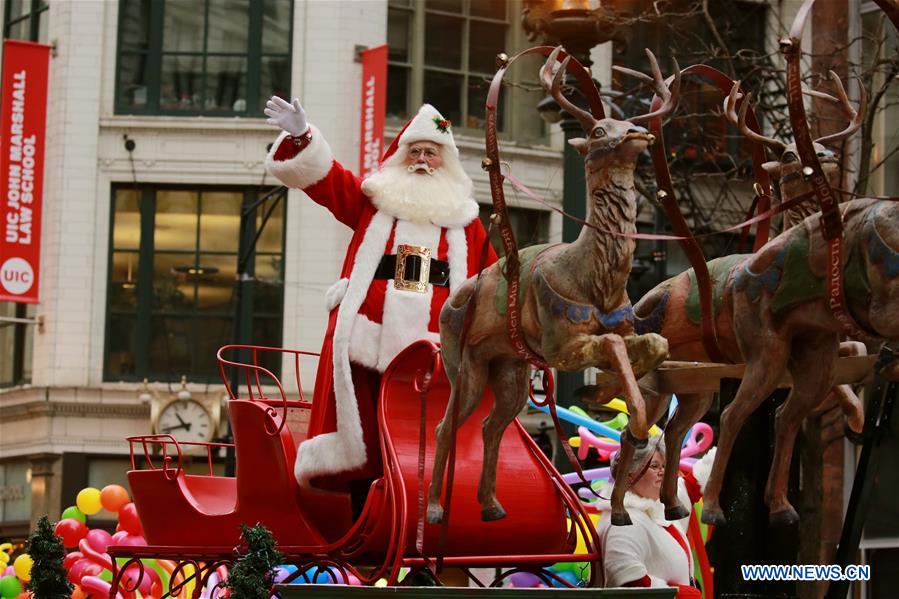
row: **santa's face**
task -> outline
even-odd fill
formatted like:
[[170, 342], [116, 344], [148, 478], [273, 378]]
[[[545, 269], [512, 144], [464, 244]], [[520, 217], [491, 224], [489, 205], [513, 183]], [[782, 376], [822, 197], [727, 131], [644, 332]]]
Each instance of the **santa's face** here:
[[407, 170], [416, 174], [423, 175], [431, 175], [443, 165], [443, 160], [440, 146], [434, 142], [428, 141], [419, 141], [410, 144], [406, 161]]
[[472, 183], [453, 150], [432, 142], [422, 141], [400, 146], [396, 153], [385, 161], [380, 170], [369, 177], [362, 183], [362, 190], [373, 202], [376, 208], [396, 217], [418, 222], [428, 222], [442, 226], [456, 226], [460, 223], [465, 224], [477, 215], [477, 204], [471, 199]]

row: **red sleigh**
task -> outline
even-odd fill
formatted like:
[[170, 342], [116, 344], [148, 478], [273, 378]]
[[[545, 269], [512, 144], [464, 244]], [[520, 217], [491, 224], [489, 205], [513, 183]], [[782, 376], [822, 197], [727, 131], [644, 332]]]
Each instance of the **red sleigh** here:
[[[230, 392], [229, 411], [236, 454], [236, 478], [214, 475], [212, 456], [228, 447], [223, 444], [182, 444], [169, 435], [130, 437], [132, 469], [127, 475], [149, 547], [110, 547], [112, 557], [171, 559], [196, 566], [196, 597], [207, 576], [219, 565], [230, 562], [239, 539], [239, 524], [261, 523], [271, 530], [288, 561], [299, 566], [298, 574], [311, 565], [335, 568], [370, 583], [382, 577], [395, 585], [401, 567], [424, 568], [439, 554], [443, 564], [461, 567], [501, 567], [535, 571], [559, 561], [598, 562], [594, 528], [575, 495], [518, 421], [508, 428], [501, 444], [497, 494], [509, 514], [504, 520], [482, 523], [476, 493], [483, 452], [480, 423], [489, 411], [493, 399], [488, 397], [458, 432], [451, 514], [445, 539], [441, 544], [441, 525], [424, 525], [423, 552], [416, 549], [420, 512], [419, 488], [429, 484], [434, 450], [433, 430], [444, 413], [450, 389], [435, 346], [424, 340], [409, 347], [395, 359], [382, 378], [378, 418], [384, 475], [372, 483], [362, 513], [354, 520], [349, 495], [300, 487], [292, 476], [297, 444], [305, 438], [305, 430], [297, 430], [313, 406], [301, 398], [290, 401], [281, 381], [261, 365], [264, 357], [292, 357], [299, 390], [299, 358], [308, 352], [249, 346], [223, 346], [218, 355], [226, 386], [229, 369], [238, 368], [243, 384]], [[205, 474], [188, 474], [183, 466], [190, 446], [205, 452], [208, 469]], [[415, 378], [433, 366], [433, 380], [424, 402], [416, 387]], [[427, 442], [422, 480], [419, 473], [420, 435], [423, 430]], [[587, 554], [573, 555], [577, 534], [586, 540]], [[252, 357], [245, 364], [225, 358], [240, 350]], [[422, 404], [427, 414], [422, 425]], [[592, 567], [594, 578], [600, 569]]]

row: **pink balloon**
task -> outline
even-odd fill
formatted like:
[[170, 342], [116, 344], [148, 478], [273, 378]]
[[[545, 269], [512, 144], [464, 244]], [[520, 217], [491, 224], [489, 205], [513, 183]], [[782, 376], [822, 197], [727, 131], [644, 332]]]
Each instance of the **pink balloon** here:
[[98, 575], [103, 571], [103, 567], [90, 561], [90, 560], [82, 558], [73, 564], [68, 571], [68, 577], [70, 581], [76, 584], [80, 584], [84, 576], [94, 576]]
[[9, 565], [4, 571], [2, 576], [15, 575], [14, 568], [12, 565]]
[[122, 541], [129, 536], [129, 532], [120, 530], [111, 536], [110, 546], [111, 545], [115, 546], [123, 544]]
[[[81, 580], [81, 585], [86, 594], [94, 594], [99, 597], [108, 597], [111, 589], [111, 584], [95, 576], [86, 576]], [[123, 599], [121, 593], [116, 592], [116, 599]]]
[[92, 529], [88, 531], [85, 539], [92, 549], [98, 552], [105, 552], [113, 537], [107, 531], [100, 529]]
[[357, 586], [361, 586], [361, 582], [356, 576], [352, 574], [348, 574], [348, 584], [350, 585]]
[[88, 544], [87, 539], [82, 539], [79, 544], [79, 548], [86, 558], [105, 569], [112, 571], [113, 566], [109, 555], [104, 552], [100, 552], [95, 550]]
[[126, 535], [120, 539], [118, 544], [122, 546], [145, 546], [147, 545], [146, 541], [143, 536], [139, 535]]

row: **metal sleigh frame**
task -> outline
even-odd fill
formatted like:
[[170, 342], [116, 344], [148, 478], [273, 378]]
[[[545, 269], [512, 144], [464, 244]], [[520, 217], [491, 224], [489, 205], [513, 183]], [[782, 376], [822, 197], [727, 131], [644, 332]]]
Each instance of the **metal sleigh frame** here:
[[[214, 476], [212, 456], [228, 444], [186, 444], [167, 434], [129, 437], [133, 468], [128, 475], [149, 546], [109, 546], [114, 573], [110, 596], [132, 597], [145, 571], [140, 559], [165, 559], [177, 563], [163, 597], [182, 596], [187, 584], [194, 583], [193, 597], [198, 597], [214, 572], [232, 563], [238, 538], [237, 524], [261, 522], [272, 530], [287, 563], [298, 567], [285, 582], [302, 578], [312, 566], [336, 579], [351, 574], [367, 585], [383, 577], [389, 585], [397, 584], [401, 567], [435, 572], [435, 563], [464, 570], [477, 586], [496, 586], [516, 571], [534, 572], [548, 584], [571, 585], [544, 568], [558, 562], [590, 562], [592, 583], [601, 578], [599, 552], [592, 523], [580, 500], [518, 422], [503, 437], [499, 469], [505, 475], [498, 489], [511, 509], [506, 520], [482, 524], [474, 491], [480, 471], [480, 418], [472, 418], [458, 433], [459, 449], [452, 518], [444, 540], [439, 525], [423, 525], [420, 494], [428, 483], [434, 448], [431, 432], [444, 411], [449, 391], [436, 346], [422, 340], [401, 353], [383, 375], [377, 415], [384, 475], [372, 482], [363, 509], [354, 522], [348, 515], [349, 501], [342, 493], [300, 489], [291, 473], [296, 441], [304, 438], [305, 431], [290, 431], [287, 411], [312, 409], [306, 400], [289, 400], [281, 380], [259, 363], [267, 355], [292, 357], [296, 367], [307, 352], [252, 346], [225, 346], [219, 352], [220, 367], [227, 386], [227, 369], [238, 368], [245, 376], [240, 390], [227, 387], [237, 458], [236, 478]], [[202, 475], [187, 474], [184, 467], [187, 445], [203, 447], [208, 471]], [[478, 581], [471, 568], [511, 568], [491, 581]], [[429, 390], [422, 394], [419, 382], [424, 371], [433, 374]], [[578, 534], [587, 542], [587, 554], [574, 554]], [[241, 350], [251, 357], [246, 363], [224, 357]], [[421, 551], [417, 549], [418, 526], [424, 526]], [[484, 417], [491, 403], [485, 400], [479, 410]], [[296, 389], [302, 389], [297, 368]], [[267, 395], [274, 388], [279, 396]], [[247, 399], [237, 399], [245, 390]]]

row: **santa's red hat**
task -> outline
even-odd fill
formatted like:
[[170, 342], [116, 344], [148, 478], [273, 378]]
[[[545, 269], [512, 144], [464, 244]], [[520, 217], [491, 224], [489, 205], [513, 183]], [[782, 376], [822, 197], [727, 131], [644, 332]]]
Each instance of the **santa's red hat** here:
[[384, 154], [381, 161], [382, 163], [392, 156], [400, 146], [420, 141], [430, 141], [452, 149], [456, 156], [460, 152], [455, 144], [451, 128], [451, 122], [430, 104], [423, 104], [414, 118], [405, 124]]

